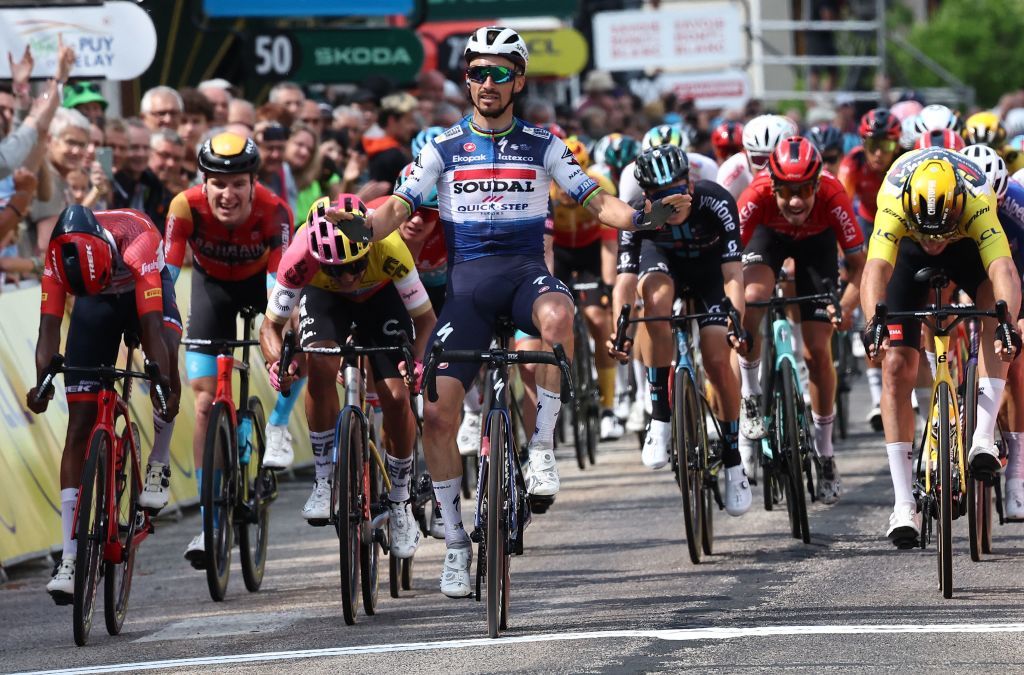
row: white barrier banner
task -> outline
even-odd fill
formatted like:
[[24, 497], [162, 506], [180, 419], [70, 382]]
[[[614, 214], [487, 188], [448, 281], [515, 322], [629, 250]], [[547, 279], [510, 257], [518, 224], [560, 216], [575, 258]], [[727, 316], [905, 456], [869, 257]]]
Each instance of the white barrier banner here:
[[724, 71], [694, 74], [662, 74], [656, 80], [661, 91], [671, 91], [680, 99], [692, 99], [698, 109], [741, 108], [746, 104], [751, 94], [750, 78], [745, 71], [738, 69], [730, 69]]

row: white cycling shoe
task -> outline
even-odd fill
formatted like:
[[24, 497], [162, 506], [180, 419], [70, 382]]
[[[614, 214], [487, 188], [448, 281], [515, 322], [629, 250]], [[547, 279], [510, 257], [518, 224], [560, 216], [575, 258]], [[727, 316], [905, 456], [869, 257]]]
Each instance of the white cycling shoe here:
[[195, 569], [203, 571], [206, 567], [206, 558], [204, 532], [201, 532], [191, 540], [186, 549], [184, 556]]
[[153, 511], [158, 511], [166, 506], [169, 500], [170, 467], [158, 462], [151, 462], [146, 468], [143, 490], [139, 497], [139, 507]]
[[644, 430], [646, 425], [646, 410], [643, 401], [637, 399], [631, 406], [625, 427], [628, 432], [638, 433]]
[[839, 501], [842, 493], [842, 488], [841, 481], [835, 461], [832, 456], [827, 458], [820, 458], [817, 471], [817, 480], [816, 493], [817, 499], [826, 505], [833, 505]]
[[671, 443], [671, 423], [652, 419], [648, 426], [641, 457], [644, 465], [653, 470], [659, 469], [665, 466], [669, 460], [669, 450]]
[[752, 496], [748, 479], [742, 464], [725, 469], [725, 509], [728, 514], [735, 517], [741, 516], [749, 510], [752, 502]]
[[481, 419], [481, 413], [465, 411], [457, 436], [457, 445], [462, 456], [474, 456], [478, 454], [480, 449]]
[[322, 526], [327, 524], [330, 516], [329, 509], [329, 505], [331, 490], [330, 480], [326, 477], [316, 478], [313, 490], [303, 508], [302, 513], [303, 518], [311, 525], [316, 526]]
[[767, 434], [763, 419], [760, 413], [760, 404], [758, 395], [750, 395], [742, 398], [741, 408], [740, 431], [741, 435], [746, 438], [752, 440], [759, 440], [765, 437]]
[[1004, 512], [1006, 520], [1015, 521], [1020, 521], [1024, 520], [1024, 479], [1016, 478], [1006, 478], [1004, 488]]
[[440, 581], [440, 589], [443, 594], [452, 598], [464, 598], [470, 596], [472, 592], [470, 577], [470, 570], [472, 558], [472, 549], [468, 546], [457, 548], [447, 548], [444, 564]]
[[62, 558], [51, 579], [46, 585], [46, 589], [53, 599], [56, 604], [61, 605], [69, 604], [73, 601], [76, 557], [67, 556]]
[[417, 550], [420, 539], [420, 534], [418, 526], [412, 514], [410, 504], [406, 502], [390, 502], [389, 507], [390, 539], [390, 553], [399, 559], [407, 559], [412, 557]]
[[625, 431], [623, 425], [611, 410], [606, 410], [602, 412], [600, 423], [600, 441], [612, 441], [617, 440], [622, 437]]
[[529, 475], [526, 482], [528, 494], [536, 496], [553, 496], [557, 494], [560, 488], [560, 482], [557, 470], [553, 449], [538, 447], [531, 447], [529, 451]]
[[1001, 464], [999, 459], [998, 450], [993, 446], [979, 446], [971, 447], [968, 457], [968, 461], [971, 475], [975, 477], [987, 477], [996, 475], [1001, 470]]
[[294, 452], [292, 444], [292, 437], [286, 425], [274, 425], [267, 423], [266, 428], [266, 447], [263, 460], [263, 468], [275, 470], [281, 470], [289, 468], [294, 460]]
[[758, 474], [759, 460], [759, 454], [761, 451], [761, 441], [753, 441], [744, 437], [740, 434], [737, 440], [743, 466], [748, 478], [753, 477], [756, 485], [756, 478]]
[[895, 506], [889, 520], [889, 528], [886, 535], [898, 549], [913, 549], [917, 544], [921, 528], [921, 514], [917, 512], [916, 503], [902, 503]]

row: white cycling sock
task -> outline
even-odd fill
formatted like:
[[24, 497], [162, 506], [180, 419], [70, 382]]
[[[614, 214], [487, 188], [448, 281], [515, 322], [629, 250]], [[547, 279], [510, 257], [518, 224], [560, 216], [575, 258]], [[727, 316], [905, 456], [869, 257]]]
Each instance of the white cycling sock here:
[[930, 370], [932, 378], [935, 379], [937, 358], [935, 352], [926, 350], [925, 354]]
[[1005, 471], [1007, 478], [1024, 479], [1024, 462], [1020, 456], [1020, 450], [1021, 432], [1004, 432], [1003, 437], [1007, 445], [1008, 462]]
[[174, 421], [168, 422], [164, 421], [155, 411], [153, 416], [154, 436], [154, 444], [148, 460], [149, 463], [157, 462], [167, 466], [170, 462], [170, 444], [174, 426]]
[[821, 458], [829, 458], [833, 456], [832, 432], [835, 418], [835, 412], [825, 416], [820, 416], [812, 411], [812, 416], [814, 431], [814, 438], [817, 455]]
[[534, 445], [549, 449], [553, 448], [553, 435], [561, 405], [559, 394], [545, 389], [538, 385], [536, 389], [537, 393], [537, 406], [536, 427], [530, 445]]
[[918, 416], [922, 426], [927, 424], [930, 412], [929, 408], [931, 404], [932, 391], [930, 387], [922, 387], [912, 390], [911, 397], [911, 403], [913, 407], [917, 409]]
[[912, 452], [913, 446], [912, 442], [886, 443], [886, 449], [894, 491], [894, 506], [905, 503], [915, 504], [912, 489], [913, 472], [912, 459]]
[[326, 478], [330, 478], [332, 473], [333, 463], [334, 438], [335, 432], [334, 429], [325, 431], [310, 431], [310, 441], [315, 463], [315, 476], [317, 479]]
[[409, 486], [411, 479], [413, 460], [412, 456], [401, 459], [395, 457], [388, 453], [386, 456], [386, 462], [389, 478], [391, 482], [391, 487], [388, 498], [393, 502], [406, 502], [409, 498]]
[[872, 407], [879, 407], [882, 393], [882, 372], [881, 368], [868, 368], [866, 372], [872, 404]]
[[477, 381], [475, 379], [464, 396], [463, 405], [463, 411], [471, 413], [479, 413], [481, 409], [480, 394]]
[[470, 546], [469, 537], [464, 528], [461, 511], [461, 491], [462, 475], [448, 480], [439, 482], [432, 482], [436, 501], [441, 510], [445, 531], [445, 542], [447, 547], [466, 547]]
[[77, 540], [73, 539], [74, 517], [74, 511], [79, 492], [78, 488], [67, 488], [61, 490], [60, 494], [61, 506], [61, 515], [63, 546], [63, 557], [68, 558], [77, 556]]
[[753, 395], [757, 395], [761, 394], [759, 376], [760, 359], [749, 360], [741, 356], [739, 360], [741, 379], [741, 395], [745, 397]]
[[993, 447], [994, 443], [994, 432], [1005, 383], [1005, 379], [984, 377], [978, 379], [978, 399], [976, 427], [972, 441], [973, 446]]

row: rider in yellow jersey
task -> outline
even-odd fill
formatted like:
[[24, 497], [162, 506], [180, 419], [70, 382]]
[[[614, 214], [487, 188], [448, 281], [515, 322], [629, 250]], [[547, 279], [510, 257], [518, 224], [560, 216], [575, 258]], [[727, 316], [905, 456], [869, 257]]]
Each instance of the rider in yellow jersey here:
[[[878, 195], [878, 206], [861, 288], [863, 311], [869, 319], [864, 341], [870, 358], [882, 360], [883, 388], [881, 404], [888, 458], [896, 498], [887, 535], [899, 549], [916, 545], [921, 522], [912, 493], [912, 459], [914, 420], [910, 397], [917, 373], [921, 322], [913, 320], [890, 321], [883, 327], [874, 315], [876, 304], [884, 301], [893, 312], [922, 309], [929, 300], [929, 284], [916, 281], [913, 275], [924, 267], [944, 268], [952, 281], [981, 307], [992, 307], [998, 298], [1006, 301], [1012, 319], [1017, 316], [1021, 298], [1019, 278], [998, 218], [996, 199], [983, 171], [961, 154], [944, 148], [928, 148], [903, 155], [889, 170]], [[968, 457], [973, 475], [990, 475], [1000, 468], [993, 439], [996, 419], [1005, 382], [1007, 363], [1020, 348], [1020, 339], [1013, 324], [983, 319], [983, 331], [996, 339], [981, 341], [977, 425]], [[889, 333], [878, 353], [873, 346], [874, 335]]]

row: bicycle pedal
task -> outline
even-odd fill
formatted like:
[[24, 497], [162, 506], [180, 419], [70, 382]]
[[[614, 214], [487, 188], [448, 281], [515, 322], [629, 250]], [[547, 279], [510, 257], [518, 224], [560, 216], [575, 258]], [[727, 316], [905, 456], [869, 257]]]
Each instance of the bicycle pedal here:
[[330, 519], [308, 519], [307, 522], [310, 526], [315, 527], [322, 527], [326, 526], [330, 523]]
[[58, 606], [63, 606], [72, 605], [74, 599], [72, 594], [57, 591], [49, 593], [54, 602]]
[[554, 496], [533, 495], [529, 495], [529, 501], [532, 513], [541, 514], [546, 513], [555, 500]]

